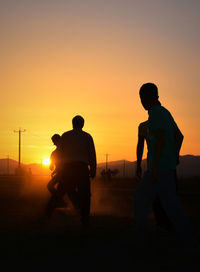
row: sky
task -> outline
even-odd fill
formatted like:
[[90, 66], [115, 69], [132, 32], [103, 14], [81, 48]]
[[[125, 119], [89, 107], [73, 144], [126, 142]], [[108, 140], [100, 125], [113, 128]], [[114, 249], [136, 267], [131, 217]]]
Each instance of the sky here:
[[0, 157], [18, 159], [18, 134], [13, 130], [26, 129], [22, 136], [22, 151], [21, 158], [23, 163], [40, 162], [45, 158], [49, 157], [54, 148], [50, 138], [55, 132], [60, 134], [72, 128], [71, 120], [77, 114], [82, 115], [85, 120], [84, 130], [92, 135], [95, 143], [98, 163], [105, 161], [105, 154], [109, 154], [109, 160], [119, 160], [124, 159], [132, 161], [136, 160], [136, 148], [139, 123], [145, 121], [148, 117], [140, 102], [139, 95], [139, 89], [143, 83], [152, 82], [158, 86], [160, 101], [171, 113], [185, 137], [181, 154], [189, 154], [200, 155], [200, 105], [199, 79], [200, 63], [200, 1], [195, 0], [55, 0], [0, 0], [0, 83], [1, 97], [0, 101], [1, 123], [0, 139], [1, 143]]

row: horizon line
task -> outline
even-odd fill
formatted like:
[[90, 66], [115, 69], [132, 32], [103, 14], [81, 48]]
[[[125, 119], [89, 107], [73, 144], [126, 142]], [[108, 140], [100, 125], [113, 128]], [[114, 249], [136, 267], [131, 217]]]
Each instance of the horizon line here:
[[[118, 160], [114, 160], [107, 162], [109, 163], [117, 162], [121, 161], [124, 162], [122, 161], [131, 162], [136, 162], [137, 160], [138, 159], [131, 161], [133, 160], [121, 159], [116, 159]], [[0, 158], [0, 160], [12, 160], [18, 163], [18, 160], [11, 158], [12, 157], [6, 158], [7, 157], [3, 158], [4, 157]], [[200, 153], [199, 155], [189, 154], [182, 154], [184, 155], [180, 155], [180, 157], [188, 156], [199, 157], [200, 157]], [[38, 162], [32, 162], [26, 163], [22, 162], [20, 163], [25, 165], [34, 164], [41, 164], [41, 161], [40, 163]], [[102, 164], [107, 163], [104, 161], [100, 161], [102, 162], [98, 162], [97, 164]], [[142, 160], [142, 161], [147, 159], [145, 158], [143, 159]]]

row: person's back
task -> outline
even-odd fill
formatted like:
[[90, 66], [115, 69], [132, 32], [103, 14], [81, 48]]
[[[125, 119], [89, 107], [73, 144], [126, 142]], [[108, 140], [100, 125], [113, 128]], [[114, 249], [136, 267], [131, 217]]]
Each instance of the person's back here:
[[65, 132], [62, 136], [62, 144], [63, 162], [65, 163], [78, 162], [83, 162], [87, 164], [87, 165], [96, 164], [96, 158], [93, 140], [92, 137], [81, 129], [76, 128], [72, 130], [67, 132]]
[[90, 177], [94, 178], [96, 174], [96, 155], [95, 148], [92, 136], [82, 130], [84, 123], [84, 119], [80, 116], [75, 116], [72, 121], [73, 126], [73, 130], [64, 133], [61, 138], [61, 148], [63, 164], [63, 179], [66, 186], [66, 190], [68, 194], [74, 205], [80, 210], [81, 220], [82, 224], [88, 223], [89, 218], [90, 206]]

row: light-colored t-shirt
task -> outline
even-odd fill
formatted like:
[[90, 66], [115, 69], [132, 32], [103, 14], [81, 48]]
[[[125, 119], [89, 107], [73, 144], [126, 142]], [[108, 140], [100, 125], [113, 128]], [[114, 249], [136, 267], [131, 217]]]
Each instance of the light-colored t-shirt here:
[[155, 153], [156, 132], [159, 128], [163, 131], [164, 135], [164, 144], [160, 159], [159, 158], [158, 166], [158, 170], [162, 171], [163, 170], [172, 170], [176, 169], [177, 155], [174, 132], [178, 128], [172, 116], [168, 110], [162, 106], [158, 105], [155, 105], [149, 112], [149, 158], [148, 169], [151, 170], [153, 164]]

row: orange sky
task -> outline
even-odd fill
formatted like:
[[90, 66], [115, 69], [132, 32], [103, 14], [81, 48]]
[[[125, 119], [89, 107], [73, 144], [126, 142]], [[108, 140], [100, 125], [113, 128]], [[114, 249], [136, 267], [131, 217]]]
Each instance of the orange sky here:
[[104, 1], [60, 1], [20, 1], [0, 1], [0, 23], [1, 46], [0, 57], [1, 61], [0, 74], [1, 98], [0, 102], [1, 116], [1, 130], [0, 135], [1, 147], [0, 154], [1, 158], [9, 156], [14, 159], [18, 159], [18, 141], [17, 134], [12, 131], [20, 127], [27, 130], [22, 136], [22, 163], [39, 162], [50, 154], [53, 149], [50, 138], [55, 133], [62, 133], [67, 130], [71, 129], [71, 120], [77, 113], [85, 117], [85, 130], [93, 136], [96, 147], [98, 162], [104, 161], [106, 152], [110, 154], [109, 160], [116, 160], [120, 159], [135, 160], [136, 156], [137, 130], [138, 124], [147, 118], [147, 114], [141, 106], [138, 94], [139, 89], [142, 84], [149, 81], [158, 84], [161, 103], [170, 110], [185, 137], [181, 154], [200, 154], [200, 109], [199, 105], [200, 97], [198, 85], [200, 67], [199, 62], [200, 53], [199, 48], [200, 42], [198, 33], [200, 4], [198, 1], [164, 1], [160, 0], [120, 1], [116, 0]]

